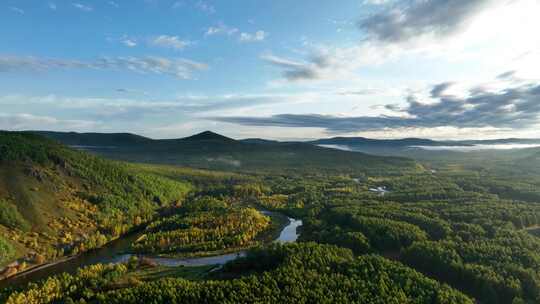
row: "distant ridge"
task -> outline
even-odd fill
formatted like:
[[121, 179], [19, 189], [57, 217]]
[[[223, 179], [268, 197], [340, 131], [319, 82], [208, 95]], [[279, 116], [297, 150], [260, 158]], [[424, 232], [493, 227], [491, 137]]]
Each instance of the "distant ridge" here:
[[349, 172], [356, 175], [371, 172], [375, 174], [393, 172], [408, 172], [422, 170], [421, 166], [411, 159], [396, 157], [384, 157], [324, 148], [305, 142], [282, 142], [259, 139], [237, 140], [210, 131], [206, 131], [188, 137], [176, 139], [152, 139], [128, 133], [103, 134], [91, 133], [33, 132], [56, 140], [62, 143], [112, 159], [146, 163], [179, 165], [206, 169], [283, 172], [283, 170], [310, 170], [316, 172], [320, 170], [328, 170], [344, 172]]
[[187, 141], [232, 141], [230, 142], [237, 141], [233, 139], [210, 131], [206, 131], [187, 137], [183, 138], [180, 140]]
[[[40, 131], [25, 131], [50, 138], [71, 146], [114, 146], [118, 147], [133, 146], [137, 146], [147, 144], [158, 145], [163, 144], [167, 145], [173, 142], [191, 142], [208, 141], [229, 143], [262, 144], [280, 144], [301, 143], [293, 141], [285, 141], [285, 142], [260, 138], [250, 138], [238, 140], [207, 130], [203, 132], [183, 138], [163, 139], [153, 139], [135, 134], [129, 133], [102, 133], [90, 132], [86, 133], [70, 132]], [[376, 139], [361, 137], [333, 137], [301, 142], [305, 144], [318, 145], [341, 145], [355, 147], [365, 146], [390, 148], [395, 147], [428, 146], [470, 146], [483, 144], [487, 145], [502, 144], [540, 144], [540, 139], [535, 139], [507, 138], [488, 140], [444, 140], [440, 141], [436, 140], [421, 138], [381, 139]]]
[[259, 144], [276, 144], [281, 142], [274, 140], [269, 140], [258, 138], [247, 138], [249, 139], [245, 139], [239, 140], [244, 143]]
[[467, 143], [458, 142], [442, 141], [436, 141], [429, 139], [415, 138], [393, 139], [372, 139], [361, 137], [333, 137], [335, 138], [321, 139], [309, 142], [318, 145], [336, 145], [359, 146], [376, 146], [393, 147], [416, 146], [439, 146], [446, 145], [450, 146], [459, 145], [471, 145]]
[[540, 144], [540, 139], [531, 139], [509, 138], [486, 140], [444, 140], [440, 141], [436, 140], [417, 138], [389, 139], [373, 139], [361, 137], [333, 137], [335, 138], [320, 139], [308, 142], [317, 145], [344, 145], [354, 147], [363, 147], [367, 146], [376, 147], [392, 148], [420, 146], [463, 146], [486, 145], [509, 144]]
[[[135, 162], [177, 165], [208, 169], [228, 170], [269, 171], [281, 172], [288, 169], [331, 170], [354, 174], [370, 172], [408, 172], [422, 169], [413, 159], [427, 158], [443, 153], [447, 155], [460, 152], [432, 152], [414, 147], [421, 146], [469, 146], [485, 143], [533, 142], [538, 140], [505, 139], [484, 141], [438, 141], [420, 138], [388, 139], [382, 140], [359, 137], [339, 137], [303, 142], [282, 142], [255, 138], [236, 140], [211, 131], [206, 131], [185, 138], [169, 139], [153, 139], [129, 133], [90, 133], [60, 132], [33, 132], [71, 146], [98, 154], [107, 158]], [[524, 153], [523, 157], [530, 155]]]
[[60, 142], [66, 145], [73, 146], [112, 146], [116, 147], [121, 146], [131, 146], [145, 144], [152, 142], [152, 139], [131, 133], [88, 133], [66, 132], [40, 131], [29, 131], [27, 132], [40, 135]]

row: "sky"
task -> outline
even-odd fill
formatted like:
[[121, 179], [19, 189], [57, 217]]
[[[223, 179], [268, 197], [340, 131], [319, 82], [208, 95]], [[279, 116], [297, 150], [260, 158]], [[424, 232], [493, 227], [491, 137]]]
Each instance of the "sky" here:
[[294, 140], [335, 136], [361, 136], [377, 138], [423, 137], [437, 139], [480, 139], [510, 137], [539, 137], [540, 123], [540, 0], [213, 0], [74, 0], [1, 0], [0, 8], [0, 130], [43, 130], [93, 132], [131, 132], [154, 138], [178, 138], [209, 130], [235, 138], [258, 137], [283, 140]]

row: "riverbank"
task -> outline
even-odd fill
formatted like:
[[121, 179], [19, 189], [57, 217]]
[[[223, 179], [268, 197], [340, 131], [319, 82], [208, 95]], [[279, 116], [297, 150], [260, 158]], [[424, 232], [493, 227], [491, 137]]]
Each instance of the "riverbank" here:
[[2, 277], [0, 277], [0, 288], [2, 288], [2, 284], [1, 284], [4, 280], [8, 280], [14, 278], [18, 277], [17, 276], [30, 274], [33, 272], [37, 271], [62, 263], [66, 262], [72, 259], [77, 258], [78, 254], [74, 256], [61, 258], [52, 262], [45, 263], [31, 266], [26, 268], [22, 271], [17, 272], [10, 276]]
[[7, 280], [11, 280], [17, 277], [30, 274], [30, 273], [43, 270], [43, 269], [55, 266], [59, 264], [65, 263], [78, 258], [82, 256], [87, 255], [95, 251], [98, 251], [104, 248], [112, 246], [115, 247], [115, 244], [127, 239], [131, 241], [134, 236], [143, 231], [146, 226], [149, 222], [139, 225], [134, 227], [129, 231], [123, 235], [112, 239], [100, 247], [92, 248], [74, 255], [61, 257], [54, 260], [48, 261], [44, 263], [38, 264], [33, 264], [25, 258], [21, 258], [15, 261], [19, 263], [24, 262], [28, 265], [24, 270], [16, 272], [12, 275], [5, 277], [0, 276], [0, 289], [5, 287], [3, 283]]
[[210, 251], [187, 252], [179, 253], [168, 253], [158, 254], [130, 252], [129, 251], [125, 252], [137, 256], [144, 256], [152, 258], [188, 259], [192, 259], [210, 257], [222, 255], [228, 255], [234, 253], [248, 250], [255, 247], [269, 243], [279, 238], [281, 233], [291, 222], [290, 218], [283, 214], [277, 212], [262, 210], [257, 210], [266, 216], [270, 217], [270, 225], [257, 235], [250, 244], [243, 246], [226, 248], [218, 250]]
[[[134, 254], [126, 253], [126, 248], [139, 236], [136, 234], [131, 234], [126, 237], [118, 239], [101, 248], [97, 249], [51, 263], [32, 268], [0, 281], [0, 289], [8, 287], [19, 286], [31, 282], [41, 280], [53, 275], [65, 272], [70, 273], [74, 273], [78, 268], [100, 263], [104, 264], [111, 263], [123, 263], [128, 261]], [[237, 248], [227, 253], [209, 256], [184, 258], [153, 257], [149, 255], [136, 255], [141, 257], [145, 257], [159, 265], [166, 266], [192, 266], [221, 265], [244, 255], [249, 248], [239, 249]], [[295, 241], [298, 236], [295, 229], [301, 225], [301, 221], [289, 218], [281, 213], [273, 212], [271, 226], [268, 230], [267, 234], [259, 236], [261, 242], [266, 239], [266, 243], [273, 241], [281, 241], [286, 242]]]

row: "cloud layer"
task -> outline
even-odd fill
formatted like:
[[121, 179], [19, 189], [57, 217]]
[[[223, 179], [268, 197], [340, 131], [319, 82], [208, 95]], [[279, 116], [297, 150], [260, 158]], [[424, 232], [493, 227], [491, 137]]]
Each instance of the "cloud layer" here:
[[[284, 103], [289, 103], [301, 97], [288, 95], [267, 95], [263, 94], [257, 95], [242, 94], [236, 95], [186, 95], [167, 100], [152, 100], [147, 92], [121, 88], [114, 91], [135, 97], [105, 98], [68, 97], [55, 95], [41, 96], [12, 95], [0, 96], [0, 108], [9, 109], [12, 115], [16, 115], [26, 109], [34, 109], [41, 116], [48, 116], [60, 114], [65, 117], [91, 121], [100, 121], [109, 123], [126, 122], [132, 122], [145, 117], [167, 117], [176, 118], [189, 116], [194, 117], [213, 115], [236, 109], [245, 109], [265, 105]], [[43, 126], [48, 127], [47, 121], [43, 121]]]
[[97, 126], [97, 122], [82, 120], [63, 120], [48, 116], [41, 116], [25, 113], [12, 114], [0, 113], [0, 129], [7, 130], [41, 130], [45, 128], [48, 130], [86, 130]]
[[43, 71], [53, 69], [97, 69], [106, 70], [129, 71], [146, 74], [161, 74], [174, 76], [181, 79], [190, 79], [193, 72], [209, 69], [206, 64], [182, 58], [172, 59], [160, 57], [103, 57], [93, 61], [86, 61], [59, 59], [48, 59], [32, 57], [6, 56], [0, 56], [0, 72], [24, 71], [33, 70]]
[[369, 116], [349, 117], [313, 114], [283, 114], [266, 117], [212, 117], [213, 120], [249, 126], [311, 127], [324, 129], [333, 133], [345, 133], [386, 129], [451, 127], [460, 128], [484, 128], [488, 127], [518, 129], [534, 127], [539, 123], [540, 107], [540, 84], [526, 84], [515, 86], [511, 86], [496, 92], [485, 91], [477, 88], [471, 89], [468, 97], [459, 97], [445, 94], [445, 91], [451, 86], [450, 82], [434, 86], [431, 91], [431, 95], [435, 102], [421, 102], [412, 95], [407, 98], [405, 107], [401, 108], [389, 104], [385, 107], [396, 112], [397, 116]]

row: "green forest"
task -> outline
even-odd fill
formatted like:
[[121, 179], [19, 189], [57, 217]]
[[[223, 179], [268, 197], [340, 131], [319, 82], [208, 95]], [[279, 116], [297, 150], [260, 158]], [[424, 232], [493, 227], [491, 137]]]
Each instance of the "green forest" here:
[[257, 210], [250, 208], [241, 208], [229, 207], [224, 202], [208, 197], [201, 197], [179, 209], [178, 214], [155, 221], [146, 227], [145, 232], [132, 247], [135, 252], [142, 253], [168, 253], [175, 254], [205, 252], [211, 252], [233, 248], [245, 247], [254, 242], [255, 237], [269, 226], [269, 218], [261, 214]]
[[[455, 157], [412, 161], [412, 170], [384, 170], [389, 165], [372, 162], [370, 170], [362, 170], [369, 162], [342, 171], [331, 167], [331, 159], [324, 157], [325, 164], [315, 171], [313, 165], [321, 159], [305, 160], [310, 166], [294, 169], [276, 162], [272, 170], [263, 171], [251, 168], [231, 171], [201, 169], [195, 164], [182, 166], [114, 161], [66, 147], [59, 143], [30, 133], [2, 132], [0, 137], [0, 269], [4, 267], [4, 276], [10, 276], [35, 266], [83, 253], [130, 234], [137, 235], [125, 251], [137, 254], [124, 263], [92, 265], [25, 284], [1, 285], [0, 302], [17, 303], [476, 303], [540, 303], [540, 173], [534, 165], [525, 170], [512, 158], [499, 158], [478, 163]], [[157, 265], [144, 256], [175, 257], [202, 257], [240, 251], [246, 254], [221, 266], [171, 266]], [[297, 242], [284, 244], [272, 242], [286, 223], [286, 217], [302, 220]], [[388, 189], [382, 194], [372, 190], [379, 187]], [[18, 260], [17, 270], [6, 266]], [[283, 217], [268, 216], [268, 210]]]

